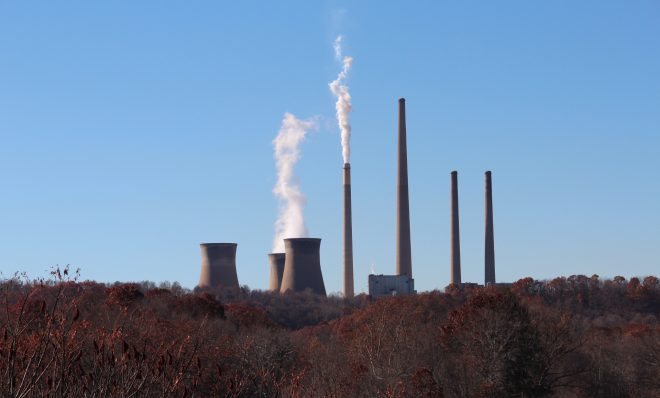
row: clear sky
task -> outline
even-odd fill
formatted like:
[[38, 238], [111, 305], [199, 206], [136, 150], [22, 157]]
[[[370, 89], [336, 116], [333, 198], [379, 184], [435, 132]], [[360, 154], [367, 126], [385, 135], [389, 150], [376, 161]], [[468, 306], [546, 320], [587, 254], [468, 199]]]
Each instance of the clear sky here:
[[284, 2], [248, 1], [0, 1], [0, 270], [6, 276], [23, 270], [33, 277], [45, 276], [50, 266], [69, 264], [82, 270], [82, 278], [103, 281], [177, 281], [189, 288], [197, 283], [200, 267], [199, 242], [238, 242], [238, 280], [258, 290], [268, 287], [267, 254], [271, 246], [278, 205], [272, 194], [275, 176], [272, 145], [285, 111], [302, 118], [319, 116], [320, 128], [305, 139], [297, 172], [308, 203], [304, 211], [311, 236], [322, 238], [321, 259], [326, 286], [330, 293], [341, 289], [342, 156], [333, 99], [328, 86], [342, 67], [334, 58], [333, 39], [344, 34], [345, 53], [355, 58], [348, 82], [353, 98], [352, 127], [353, 214], [356, 292], [365, 289], [372, 264], [377, 273], [394, 273], [397, 98], [406, 97], [407, 105], [413, 274], [419, 291], [445, 287], [449, 280], [449, 171], [459, 171], [463, 280], [483, 283], [483, 171], [493, 170], [496, 270], [498, 281], [598, 273], [601, 277], [659, 274], [660, 259], [660, 3], [656, 1], [468, 1], [370, 2], [308, 1]]

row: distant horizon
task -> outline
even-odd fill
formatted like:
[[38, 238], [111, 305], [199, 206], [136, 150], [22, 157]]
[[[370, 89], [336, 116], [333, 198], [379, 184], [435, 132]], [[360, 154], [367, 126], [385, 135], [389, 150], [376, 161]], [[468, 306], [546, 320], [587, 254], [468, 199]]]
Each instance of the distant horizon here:
[[75, 1], [32, 7], [23, 3], [0, 4], [0, 177], [0, 271], [4, 278], [23, 271], [31, 278], [45, 276], [55, 264], [69, 264], [89, 280], [103, 282], [174, 282], [193, 290], [200, 276], [200, 242], [236, 242], [238, 283], [260, 290], [268, 289], [268, 261], [282, 204], [273, 192], [278, 180], [273, 144], [287, 113], [308, 123], [291, 179], [309, 237], [321, 238], [321, 265], [327, 293], [342, 291], [342, 168], [347, 155], [346, 132], [340, 133], [336, 92], [329, 86], [348, 65], [336, 53], [337, 36], [341, 36], [341, 55], [351, 57], [350, 71], [340, 82], [350, 89], [350, 136], [355, 294], [367, 291], [368, 274], [395, 274], [397, 99], [406, 98], [412, 258], [412, 271], [417, 292], [443, 289], [450, 281], [450, 171], [458, 171], [462, 273], [464, 282], [484, 283], [484, 172], [492, 169], [496, 281], [514, 282], [526, 277], [550, 281], [554, 275], [597, 275], [606, 279], [650, 276], [660, 268], [660, 189], [656, 170], [660, 169], [660, 54], [657, 50], [659, 3], [648, 1], [632, 4], [605, 2], [534, 4], [399, 4], [289, 1], [282, 4], [219, 4], [208, 0], [185, 5], [120, 2], [97, 4]]
[[[125, 280], [103, 281], [84, 278], [84, 271], [81, 269], [69, 268], [69, 275], [80, 270], [79, 278], [74, 281], [80, 283], [91, 282], [108, 285], [121, 284], [153, 284], [158, 288], [163, 286], [176, 284], [182, 288], [191, 291], [195, 290], [198, 286], [186, 286], [177, 281], [161, 280], [163, 281], [151, 280]], [[597, 276], [599, 281], [612, 281], [618, 277], [622, 277], [629, 283], [631, 279], [636, 278], [642, 283], [646, 277], [658, 277], [654, 274], [629, 276], [617, 275], [610, 277], [606, 277], [596, 274], [589, 275], [581, 274], [574, 274], [572, 275], [560, 275], [550, 278], [541, 279], [530, 276], [522, 277], [516, 280], [510, 281], [498, 281], [494, 285], [509, 284], [513, 284], [527, 278], [531, 278], [536, 282], [550, 282], [556, 279], [584, 276], [590, 278]], [[41, 279], [46, 280], [56, 280], [45, 276], [58, 269], [61, 271], [65, 268], [58, 268], [54, 267], [42, 277], [32, 277], [24, 272], [18, 271], [10, 275], [0, 274], [0, 281], [23, 276], [30, 282], [34, 282]], [[436, 291], [442, 292], [452, 284], [450, 283], [443, 287], [441, 286], [433, 289], [423, 290], [416, 289], [416, 294], [430, 293]], [[251, 291], [269, 292], [268, 287], [254, 287], [246, 284], [242, 284], [239, 279], [240, 288], [246, 287]], [[327, 291], [327, 297], [342, 297], [343, 293], [340, 291]], [[466, 281], [461, 283], [475, 285], [479, 287], [487, 287], [483, 282]], [[369, 295], [368, 289], [365, 291], [355, 292], [355, 296], [364, 294]], [[391, 274], [368, 274], [367, 277], [370, 275], [393, 275]]]

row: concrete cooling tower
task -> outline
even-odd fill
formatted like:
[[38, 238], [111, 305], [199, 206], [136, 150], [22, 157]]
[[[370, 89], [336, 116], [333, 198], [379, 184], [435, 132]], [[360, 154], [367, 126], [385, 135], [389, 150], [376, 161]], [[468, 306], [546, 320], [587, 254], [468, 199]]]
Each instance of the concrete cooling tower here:
[[321, 239], [313, 238], [292, 238], [288, 239], [284, 239], [285, 247], [285, 264], [280, 291], [282, 293], [290, 290], [296, 292], [301, 292], [308, 289], [317, 294], [326, 296], [326, 292], [323, 279], [320, 262], [320, 249]]
[[199, 287], [207, 287], [238, 288], [239, 286], [236, 269], [236, 259], [237, 243], [204, 243], [200, 244], [202, 261]]
[[269, 253], [268, 256], [270, 267], [270, 273], [269, 290], [273, 292], [279, 292], [281, 287], [282, 280], [285, 264], [285, 253]]

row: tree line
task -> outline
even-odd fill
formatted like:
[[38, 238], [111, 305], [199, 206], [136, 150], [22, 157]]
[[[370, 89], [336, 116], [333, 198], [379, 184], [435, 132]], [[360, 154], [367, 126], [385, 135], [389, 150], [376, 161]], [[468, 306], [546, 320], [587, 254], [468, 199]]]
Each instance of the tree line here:
[[308, 293], [277, 294], [245, 288], [228, 290], [186, 290], [177, 285], [157, 286], [151, 282], [104, 284], [79, 280], [77, 273], [58, 269], [46, 280], [31, 280], [19, 275], [0, 281], [0, 396], [9, 397], [660, 397], [660, 286], [657, 277], [604, 279], [579, 275], [546, 281], [523, 278], [509, 287], [449, 287], [441, 291], [373, 300], [364, 294], [350, 299], [335, 296], [323, 297]]

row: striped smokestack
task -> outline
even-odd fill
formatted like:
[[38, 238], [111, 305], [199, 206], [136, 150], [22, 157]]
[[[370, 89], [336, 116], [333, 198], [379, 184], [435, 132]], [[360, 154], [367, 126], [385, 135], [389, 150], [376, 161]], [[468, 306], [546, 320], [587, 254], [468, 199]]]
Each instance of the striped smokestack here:
[[451, 248], [451, 284], [460, 284], [461, 282], [460, 245], [459, 224], [458, 188], [457, 175], [457, 171], [452, 171], [451, 174]]
[[495, 264], [494, 241], [493, 209], [492, 198], [492, 186], [491, 171], [486, 171], [485, 174], [485, 284], [491, 283], [495, 283]]
[[202, 261], [199, 287], [210, 287], [215, 288], [219, 287], [228, 288], [238, 288], [239, 284], [237, 276], [236, 265], [236, 259], [237, 243], [204, 243], [200, 245]]
[[353, 258], [352, 227], [352, 215], [351, 192], [351, 173], [350, 164], [346, 163], [344, 166], [343, 182], [344, 194], [344, 221], [343, 238], [344, 242], [343, 263], [343, 285], [344, 297], [354, 297], [354, 291]]
[[398, 165], [397, 188], [397, 211], [396, 242], [396, 275], [406, 275], [412, 278], [411, 242], [410, 233], [409, 199], [408, 188], [407, 146], [406, 137], [405, 98], [399, 98], [399, 105], [398, 146]]

